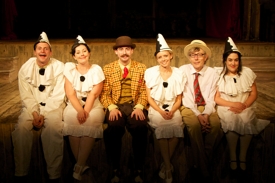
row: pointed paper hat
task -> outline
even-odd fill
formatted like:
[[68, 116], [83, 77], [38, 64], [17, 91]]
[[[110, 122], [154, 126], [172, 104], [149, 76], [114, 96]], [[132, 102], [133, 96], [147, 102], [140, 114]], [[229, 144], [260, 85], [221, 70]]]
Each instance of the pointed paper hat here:
[[156, 56], [158, 52], [166, 50], [172, 52], [172, 50], [170, 48], [162, 35], [163, 34], [158, 34], [157, 36], [156, 47], [156, 51], [154, 55]]
[[83, 44], [87, 45], [83, 38], [79, 35], [78, 35], [73, 45], [72, 46], [72, 50], [76, 49], [75, 48], [81, 44]]
[[80, 45], [85, 45], [88, 51], [90, 52], [91, 51], [89, 47], [82, 37], [81, 37], [79, 34], [76, 38], [74, 43], [71, 48], [71, 53], [73, 56], [75, 52], [75, 48], [79, 46]]
[[232, 51], [239, 52], [241, 55], [241, 52], [240, 52], [231, 38], [232, 37], [228, 37], [227, 41], [225, 42], [225, 46], [224, 53], [226, 53], [230, 51]]
[[47, 43], [51, 48], [51, 46], [46, 33], [44, 32], [42, 32], [39, 37], [37, 41], [34, 45], [34, 51], [35, 49], [35, 48], [38, 43], [44, 42]]
[[86, 44], [86, 43], [83, 38], [79, 35], [78, 35], [76, 39], [74, 44]]

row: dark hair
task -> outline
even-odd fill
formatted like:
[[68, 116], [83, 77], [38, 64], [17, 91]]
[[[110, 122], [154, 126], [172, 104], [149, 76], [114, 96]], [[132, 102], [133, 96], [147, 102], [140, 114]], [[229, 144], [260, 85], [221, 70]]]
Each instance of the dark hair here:
[[223, 54], [223, 69], [221, 73], [221, 75], [224, 74], [223, 77], [228, 73], [228, 70], [226, 66], [226, 61], [228, 57], [231, 53], [236, 53], [238, 56], [239, 60], [239, 64], [237, 70], [237, 74], [240, 75], [240, 73], [242, 70], [242, 63], [241, 58], [242, 56], [239, 52], [235, 51], [229, 51]]
[[73, 56], [75, 55], [75, 51], [76, 47], [81, 46], [79, 45], [84, 45], [87, 49], [90, 54], [91, 51], [88, 45], [84, 43], [77, 43], [72, 46], [70, 54]]
[[46, 43], [50, 46], [49, 47], [51, 51], [51, 47], [47, 42], [41, 41], [43, 42], [36, 42], [34, 45], [34, 51], [35, 51], [38, 43]]

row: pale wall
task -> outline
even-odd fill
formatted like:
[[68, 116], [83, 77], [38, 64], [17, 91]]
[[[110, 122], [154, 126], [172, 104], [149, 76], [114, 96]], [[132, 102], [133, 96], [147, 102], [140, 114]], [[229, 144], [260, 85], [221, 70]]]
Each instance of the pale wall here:
[[[113, 40], [88, 40], [87, 43], [91, 49], [91, 63], [99, 64], [102, 68], [106, 64], [117, 59], [112, 48], [114, 44]], [[0, 41], [0, 56], [5, 55], [18, 56], [18, 69], [29, 58], [33, 56], [33, 45], [35, 41], [14, 41], [6, 42]], [[143, 63], [148, 67], [156, 65], [157, 63], [154, 56], [155, 48], [155, 44], [154, 40], [140, 40], [136, 39], [138, 40], [133, 40], [137, 45], [132, 58]], [[266, 56], [270, 56], [275, 57], [275, 43], [260, 43], [262, 42], [249, 43], [243, 42], [245, 43], [235, 43], [244, 56], [251, 56], [249, 57], [257, 56], [262, 57]], [[51, 42], [53, 53], [53, 57], [60, 60], [64, 62], [73, 61], [73, 60], [70, 54], [70, 49], [72, 44], [75, 40], [53, 40]], [[177, 67], [188, 62], [184, 55], [183, 51], [185, 46], [191, 42], [191, 40], [166, 40], [169, 45], [174, 53], [174, 58], [172, 62], [172, 65]], [[220, 41], [205, 41], [208, 45], [212, 52], [212, 58], [207, 61], [207, 65], [212, 66], [221, 66], [222, 55], [224, 48], [224, 42]]]

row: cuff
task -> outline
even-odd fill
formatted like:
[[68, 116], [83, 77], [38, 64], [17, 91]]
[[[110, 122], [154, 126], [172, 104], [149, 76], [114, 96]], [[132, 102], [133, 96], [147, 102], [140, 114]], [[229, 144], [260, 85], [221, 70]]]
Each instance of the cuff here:
[[116, 108], [118, 108], [118, 106], [114, 104], [112, 104], [108, 106], [108, 110], [110, 111]]
[[138, 104], [134, 106], [134, 109], [138, 108], [139, 109], [143, 110], [144, 108], [144, 106], [140, 104]]

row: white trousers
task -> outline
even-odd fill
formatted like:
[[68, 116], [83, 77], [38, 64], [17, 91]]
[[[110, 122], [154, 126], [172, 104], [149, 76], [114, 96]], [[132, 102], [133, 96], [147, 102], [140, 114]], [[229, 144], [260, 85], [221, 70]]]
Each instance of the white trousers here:
[[[44, 155], [47, 166], [47, 171], [49, 175], [49, 179], [55, 179], [60, 177], [61, 173], [63, 157], [63, 139], [62, 130], [63, 126], [62, 115], [62, 107], [50, 113], [45, 117], [44, 121], [44, 125], [41, 130], [41, 138]], [[24, 176], [28, 174], [30, 164], [32, 147], [33, 141], [33, 126], [32, 124], [33, 118], [32, 114], [29, 113], [23, 108], [22, 112], [19, 117], [15, 129], [12, 133], [12, 138], [14, 149], [15, 171], [15, 176]]]

